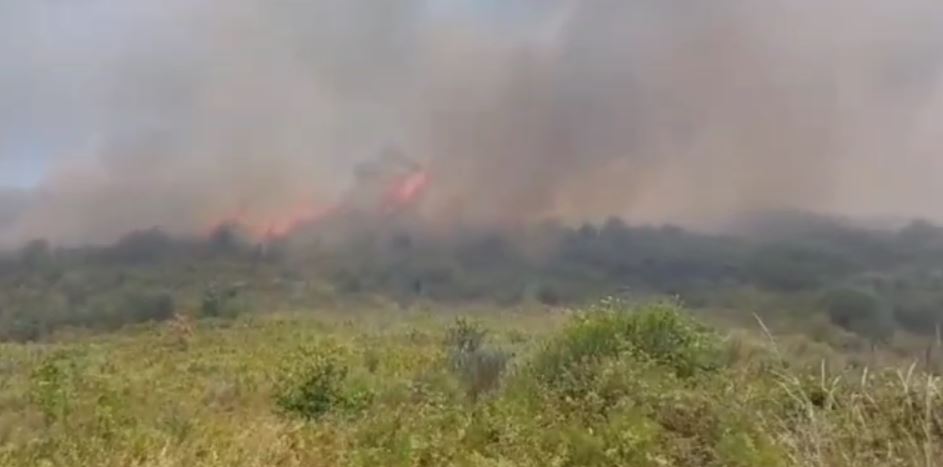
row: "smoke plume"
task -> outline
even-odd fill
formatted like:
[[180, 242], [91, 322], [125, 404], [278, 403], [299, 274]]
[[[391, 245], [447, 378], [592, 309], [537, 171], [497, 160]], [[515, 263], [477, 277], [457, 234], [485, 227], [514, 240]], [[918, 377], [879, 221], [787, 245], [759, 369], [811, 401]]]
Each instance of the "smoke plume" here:
[[301, 202], [330, 205], [350, 189], [352, 168], [392, 144], [426, 166], [432, 182], [421, 212], [429, 221], [452, 225], [517, 223], [554, 217], [577, 222], [619, 215], [633, 221], [707, 224], [748, 209], [795, 208], [860, 215], [889, 214], [943, 218], [939, 203], [943, 114], [943, 4], [933, 0], [714, 0], [520, 0], [501, 2], [446, 0], [349, 1], [171, 0], [156, 2], [109, 0], [0, 2], [0, 159], [34, 158], [46, 174], [0, 233], [7, 242], [40, 236], [63, 242], [107, 241], [131, 229], [159, 226], [174, 232], [194, 232], [235, 211], [264, 219]]

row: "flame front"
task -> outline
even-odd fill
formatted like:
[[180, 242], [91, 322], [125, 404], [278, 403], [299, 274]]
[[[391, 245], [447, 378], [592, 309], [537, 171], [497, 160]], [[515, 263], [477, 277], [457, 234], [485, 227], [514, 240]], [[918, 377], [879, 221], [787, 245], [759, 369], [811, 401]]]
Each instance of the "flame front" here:
[[298, 203], [283, 212], [266, 215], [251, 212], [247, 209], [241, 209], [236, 213], [225, 216], [211, 224], [207, 232], [212, 233], [226, 226], [238, 226], [255, 241], [271, 241], [288, 235], [300, 226], [313, 224], [328, 216], [336, 210], [335, 206], [320, 207], [310, 203]]
[[[238, 226], [255, 241], [267, 242], [288, 236], [300, 227], [319, 223], [326, 218], [336, 215], [344, 211], [345, 203], [322, 205], [309, 201], [300, 201], [281, 212], [264, 214], [243, 208], [232, 214], [226, 215], [211, 224], [204, 234], [211, 234], [226, 226]], [[423, 170], [419, 170], [396, 179], [378, 202], [376, 213], [387, 215], [400, 212], [418, 203], [421, 197], [427, 189], [430, 181], [428, 173]]]

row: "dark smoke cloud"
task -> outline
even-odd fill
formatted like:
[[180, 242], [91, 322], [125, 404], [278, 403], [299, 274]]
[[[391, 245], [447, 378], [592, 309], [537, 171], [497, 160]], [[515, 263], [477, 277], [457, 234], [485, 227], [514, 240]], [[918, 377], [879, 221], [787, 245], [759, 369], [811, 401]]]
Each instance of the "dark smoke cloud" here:
[[889, 213], [943, 218], [937, 198], [943, 158], [939, 153], [942, 115], [943, 5], [931, 0], [774, 0], [763, 2], [740, 0], [517, 0], [482, 8], [455, 0], [390, 0], [382, 2], [335, 0], [268, 2], [262, 0], [133, 2], [113, 0], [0, 2], [0, 71], [0, 115], [0, 143], [0, 158], [31, 157], [2, 148], [30, 146], [57, 159], [23, 214], [4, 234], [9, 240], [39, 235], [62, 241], [108, 240], [130, 229], [158, 225], [174, 231], [194, 231], [228, 212], [246, 208], [262, 217], [302, 198], [329, 202], [345, 191], [353, 165], [392, 143], [429, 165], [434, 185], [423, 211], [431, 220], [453, 225], [518, 222], [556, 216], [576, 221], [618, 215], [634, 220], [707, 224], [744, 210], [793, 207], [862, 215]]

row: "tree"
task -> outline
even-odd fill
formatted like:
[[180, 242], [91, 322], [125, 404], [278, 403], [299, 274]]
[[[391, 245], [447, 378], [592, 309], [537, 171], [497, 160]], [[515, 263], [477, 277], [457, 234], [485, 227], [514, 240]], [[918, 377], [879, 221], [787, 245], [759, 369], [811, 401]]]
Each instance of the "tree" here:
[[168, 255], [174, 249], [174, 242], [172, 238], [157, 227], [147, 230], [136, 231], [126, 235], [113, 245], [105, 250], [105, 256], [110, 259], [122, 263], [140, 265], [154, 262]]
[[931, 334], [935, 332], [936, 327], [943, 319], [943, 297], [939, 292], [923, 288], [914, 288], [910, 290], [900, 291], [894, 296], [894, 308], [893, 312], [895, 320], [902, 326], [911, 331], [916, 333]]
[[823, 299], [830, 320], [836, 325], [870, 339], [874, 342], [881, 341], [889, 337], [893, 332], [894, 326], [891, 314], [888, 308], [876, 294], [868, 290], [854, 287], [837, 287], [826, 292]]
[[759, 284], [772, 289], [787, 292], [793, 292], [816, 288], [847, 273], [851, 268], [847, 261], [835, 251], [797, 243], [777, 243], [764, 246], [754, 252], [747, 265], [747, 272]]

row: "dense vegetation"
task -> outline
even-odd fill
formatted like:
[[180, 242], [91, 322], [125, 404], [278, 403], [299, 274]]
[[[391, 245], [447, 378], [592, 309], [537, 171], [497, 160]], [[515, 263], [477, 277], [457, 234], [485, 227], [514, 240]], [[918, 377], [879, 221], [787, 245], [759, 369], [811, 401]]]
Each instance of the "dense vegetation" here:
[[208, 238], [175, 238], [155, 229], [132, 233], [111, 246], [60, 248], [39, 240], [0, 257], [0, 339], [30, 341], [67, 329], [115, 329], [131, 323], [167, 320], [180, 313], [195, 317], [233, 317], [245, 311], [332, 306], [340, 301], [389, 300], [404, 306], [419, 302], [461, 304], [485, 302], [505, 306], [537, 303], [553, 307], [591, 302], [603, 296], [639, 297], [678, 296], [691, 308], [712, 310], [751, 319], [754, 312], [769, 321], [804, 327], [825, 321], [881, 344], [897, 330], [934, 337], [943, 314], [943, 229], [921, 221], [898, 230], [876, 230], [854, 227], [837, 220], [793, 213], [779, 213], [741, 228], [742, 235], [704, 235], [673, 227], [631, 227], [618, 220], [574, 229], [553, 223], [512, 230], [433, 234], [415, 223], [393, 222], [368, 228], [322, 225], [263, 246], [245, 240], [235, 226], [224, 227]]
[[672, 227], [630, 227], [617, 220], [574, 229], [551, 223], [518, 230], [449, 234], [399, 224], [370, 229], [320, 227], [263, 245], [247, 240], [235, 226], [223, 227], [207, 238], [175, 238], [155, 229], [132, 233], [111, 246], [60, 248], [39, 240], [0, 257], [0, 337], [0, 442], [0, 465], [203, 466], [465, 465], [838, 466], [931, 466], [943, 455], [943, 408], [939, 392], [943, 282], [943, 229], [919, 222], [895, 231], [854, 228], [830, 219], [803, 218], [760, 224], [741, 236], [699, 234]]
[[477, 311], [470, 320], [441, 309], [381, 309], [295, 314], [243, 315], [233, 320], [174, 321], [131, 328], [107, 336], [70, 338], [43, 344], [5, 344], [0, 349], [0, 465], [215, 466], [455, 465], [460, 466], [806, 466], [930, 466], [943, 456], [943, 400], [939, 396], [939, 380], [911, 367], [900, 370], [841, 366], [827, 351], [803, 354], [790, 341], [719, 332], [694, 320], [672, 303], [637, 305], [606, 301], [569, 315], [541, 312]]

